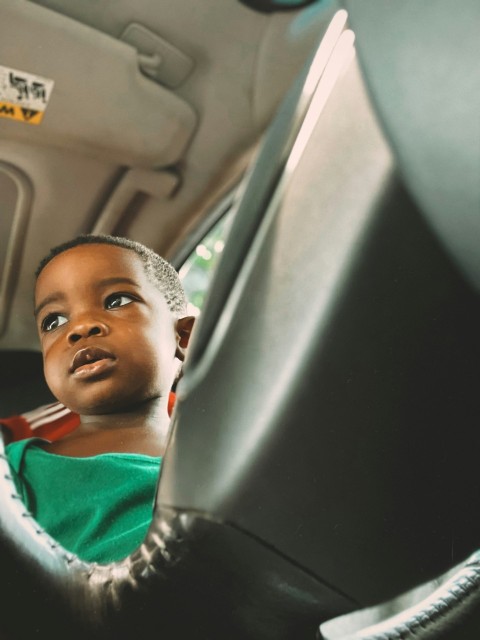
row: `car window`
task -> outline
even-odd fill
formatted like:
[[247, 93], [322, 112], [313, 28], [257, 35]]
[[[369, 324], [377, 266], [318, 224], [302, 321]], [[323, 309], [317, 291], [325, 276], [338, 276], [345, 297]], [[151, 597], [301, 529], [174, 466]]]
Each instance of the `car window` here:
[[189, 315], [199, 315], [203, 307], [208, 289], [214, 272], [224, 248], [226, 238], [232, 217], [230, 208], [214, 225], [202, 239], [185, 261], [179, 270], [179, 274], [185, 290], [189, 305]]

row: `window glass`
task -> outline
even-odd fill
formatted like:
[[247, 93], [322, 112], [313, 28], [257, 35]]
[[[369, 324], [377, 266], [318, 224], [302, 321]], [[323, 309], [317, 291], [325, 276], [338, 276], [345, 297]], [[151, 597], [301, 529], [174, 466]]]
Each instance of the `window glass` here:
[[224, 247], [226, 238], [232, 217], [229, 211], [211, 228], [180, 268], [179, 272], [189, 303], [189, 315], [197, 315], [201, 312], [212, 277]]

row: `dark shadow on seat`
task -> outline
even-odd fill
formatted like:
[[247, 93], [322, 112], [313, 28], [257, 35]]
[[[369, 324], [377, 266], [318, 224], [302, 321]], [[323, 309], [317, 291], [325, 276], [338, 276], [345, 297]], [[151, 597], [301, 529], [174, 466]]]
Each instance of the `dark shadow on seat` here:
[[39, 352], [19, 350], [2, 351], [1, 356], [2, 367], [0, 373], [0, 417], [5, 417], [34, 409], [40, 405], [55, 401], [44, 380], [42, 356]]

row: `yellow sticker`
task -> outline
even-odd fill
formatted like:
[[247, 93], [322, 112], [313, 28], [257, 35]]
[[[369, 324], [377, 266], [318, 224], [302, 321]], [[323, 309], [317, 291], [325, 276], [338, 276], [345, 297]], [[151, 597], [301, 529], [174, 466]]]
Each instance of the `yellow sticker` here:
[[54, 81], [43, 77], [0, 65], [0, 117], [7, 118], [36, 125], [41, 123], [53, 89]]
[[40, 124], [43, 117], [43, 112], [30, 109], [6, 102], [0, 102], [0, 117], [10, 118], [16, 120], [27, 122], [31, 124]]

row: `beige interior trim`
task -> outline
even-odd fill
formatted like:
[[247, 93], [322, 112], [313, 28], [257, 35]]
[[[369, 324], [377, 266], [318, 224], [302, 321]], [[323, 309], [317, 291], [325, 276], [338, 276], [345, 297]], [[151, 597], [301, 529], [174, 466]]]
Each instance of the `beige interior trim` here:
[[12, 222], [12, 226], [0, 280], [0, 336], [5, 331], [7, 320], [15, 289], [16, 282], [20, 269], [26, 230], [30, 218], [33, 193], [32, 185], [27, 176], [16, 167], [0, 160], [0, 171], [6, 174], [14, 183], [17, 189], [18, 195]]
[[143, 169], [132, 169], [125, 174], [107, 202], [93, 228], [91, 233], [98, 234], [114, 234], [117, 226], [122, 222], [122, 218], [128, 213], [128, 207], [138, 193], [158, 198], [165, 199], [171, 196], [179, 184], [179, 175], [171, 171], [151, 171]]

